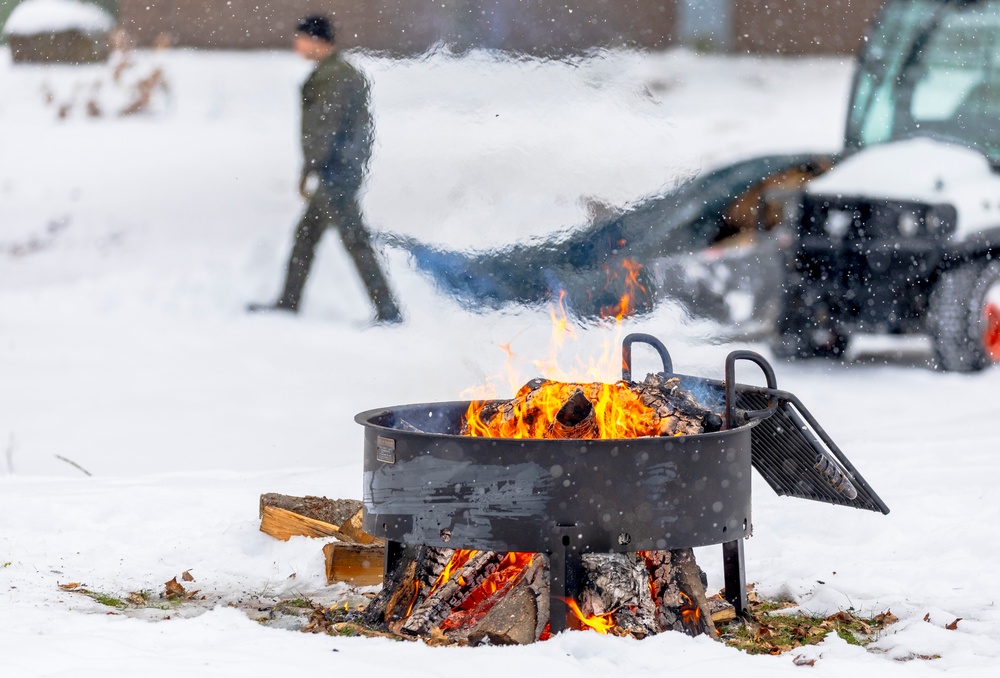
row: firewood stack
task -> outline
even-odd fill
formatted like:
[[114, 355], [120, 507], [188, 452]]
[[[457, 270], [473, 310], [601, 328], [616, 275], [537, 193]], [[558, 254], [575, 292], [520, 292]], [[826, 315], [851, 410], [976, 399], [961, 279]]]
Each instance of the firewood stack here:
[[383, 541], [364, 532], [361, 527], [362, 513], [361, 501], [309, 496], [297, 497], [267, 492], [260, 497], [261, 531], [285, 542], [293, 536], [321, 538], [332, 537], [338, 539], [323, 546], [326, 563], [327, 584], [343, 582], [358, 586], [379, 585], [382, 581], [385, 546]]

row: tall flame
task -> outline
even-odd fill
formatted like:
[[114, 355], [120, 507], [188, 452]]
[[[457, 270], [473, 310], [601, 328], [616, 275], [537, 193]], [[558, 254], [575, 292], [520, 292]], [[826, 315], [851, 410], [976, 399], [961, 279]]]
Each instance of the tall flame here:
[[[499, 377], [491, 378], [483, 387], [463, 393], [471, 402], [466, 415], [466, 430], [468, 435], [484, 437], [535, 438], [562, 437], [549, 425], [576, 390], [581, 390], [593, 410], [594, 425], [592, 431], [575, 437], [607, 439], [659, 435], [652, 411], [622, 382], [615, 381], [622, 370], [620, 347], [624, 319], [633, 312], [635, 295], [647, 292], [639, 281], [640, 264], [627, 258], [623, 263], [626, 291], [616, 307], [602, 314], [605, 322], [611, 321], [613, 331], [607, 335], [597, 356], [584, 360], [575, 351], [570, 368], [562, 360], [571, 340], [579, 339], [565, 307], [565, 293], [561, 293], [549, 310], [551, 325], [549, 356], [531, 361], [536, 374], [549, 381], [530, 396], [530, 401], [524, 403], [521, 411], [497, 421], [483, 412], [488, 400], [497, 399]], [[517, 356], [509, 343], [500, 346], [506, 355], [505, 368], [507, 387], [520, 396], [527, 395], [521, 386], [526, 380], [515, 366]], [[621, 274], [608, 270], [609, 282]]]

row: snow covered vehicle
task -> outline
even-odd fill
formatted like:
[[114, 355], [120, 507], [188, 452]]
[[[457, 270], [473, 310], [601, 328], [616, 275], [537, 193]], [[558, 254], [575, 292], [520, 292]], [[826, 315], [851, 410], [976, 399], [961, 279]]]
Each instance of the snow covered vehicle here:
[[667, 298], [742, 334], [770, 334], [775, 355], [794, 358], [842, 355], [852, 335], [861, 333], [930, 335], [939, 365], [949, 371], [976, 371], [1000, 359], [1000, 0], [888, 0], [870, 33], [856, 70], [842, 154], [777, 155], [743, 161], [699, 177], [673, 191], [549, 241], [475, 255], [442, 251], [405, 242], [416, 263], [451, 293], [479, 303], [535, 302], [562, 290], [569, 308], [580, 315], [596, 315], [613, 308], [623, 293], [631, 294], [632, 310], [640, 312]]
[[799, 199], [796, 244], [788, 250], [789, 274], [773, 347], [778, 354], [796, 357], [841, 354], [853, 333], [929, 334], [939, 365], [946, 370], [974, 372], [1000, 360], [1000, 48], [1000, 1], [898, 0], [887, 4], [860, 59], [845, 133], [845, 156], [832, 170], [807, 185]]

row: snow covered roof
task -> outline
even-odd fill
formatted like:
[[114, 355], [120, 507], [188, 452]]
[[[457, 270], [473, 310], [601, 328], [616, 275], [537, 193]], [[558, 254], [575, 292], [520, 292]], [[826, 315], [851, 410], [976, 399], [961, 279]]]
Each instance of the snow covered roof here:
[[101, 33], [109, 31], [115, 26], [115, 20], [109, 13], [99, 6], [78, 0], [25, 0], [14, 8], [3, 28], [2, 35], [7, 36], [25, 36], [66, 31], [75, 29], [85, 33]]

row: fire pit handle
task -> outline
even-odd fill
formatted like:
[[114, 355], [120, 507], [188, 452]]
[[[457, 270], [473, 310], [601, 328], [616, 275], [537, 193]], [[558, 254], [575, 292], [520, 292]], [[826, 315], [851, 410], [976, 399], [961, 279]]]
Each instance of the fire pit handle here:
[[655, 337], [651, 335], [643, 333], [631, 333], [624, 338], [622, 342], [622, 380], [626, 382], [632, 382], [632, 344], [637, 342], [646, 344], [652, 347], [658, 354], [662, 362], [664, 375], [673, 374], [672, 360], [666, 347]]
[[[747, 360], [759, 366], [765, 375], [768, 390], [775, 391], [777, 387], [775, 374], [772, 367], [763, 356], [755, 352], [746, 350], [738, 350], [730, 353], [727, 357], [725, 365], [725, 394], [726, 412], [725, 429], [732, 429], [737, 425], [736, 418], [736, 390], [735, 365], [737, 360]], [[745, 416], [749, 418], [765, 418], [771, 416], [776, 410], [778, 406], [778, 399], [773, 397], [766, 409], [745, 411]]]

